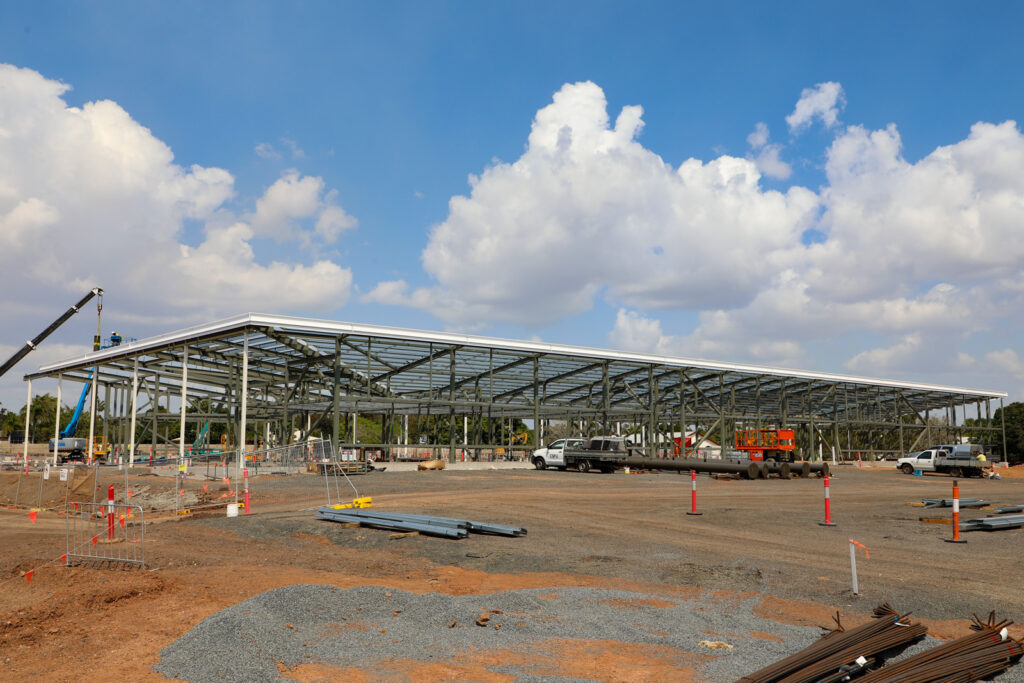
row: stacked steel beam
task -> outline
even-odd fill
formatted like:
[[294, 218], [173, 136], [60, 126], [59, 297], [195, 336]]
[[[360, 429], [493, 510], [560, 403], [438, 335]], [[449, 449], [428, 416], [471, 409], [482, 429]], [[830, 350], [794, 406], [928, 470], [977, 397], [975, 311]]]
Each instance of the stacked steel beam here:
[[318, 509], [316, 519], [347, 523], [358, 523], [364, 526], [401, 531], [415, 531], [423, 534], [454, 539], [466, 538], [470, 532], [513, 537], [526, 535], [527, 531], [523, 528], [461, 519], [425, 515], [374, 511], [363, 509], [341, 509], [325, 506]]
[[[961, 498], [959, 501], [959, 508], [979, 508], [995, 504], [999, 502], [994, 500], [986, 500], [975, 498]], [[947, 507], [953, 507], [954, 503], [954, 499], [931, 499], [925, 498], [920, 502], [924, 503], [924, 508]]]
[[837, 626], [818, 641], [799, 652], [740, 679], [740, 683], [793, 683], [830, 680], [843, 680], [864, 670], [876, 655], [908, 644], [923, 637], [926, 632], [925, 626], [905, 620], [907, 615], [900, 615], [887, 603], [875, 608], [872, 619], [866, 623], [848, 630], [843, 628], [837, 615], [835, 619]]
[[1014, 528], [1018, 528], [1024, 526], [1024, 514], [1008, 515], [1000, 517], [988, 517], [969, 520], [960, 525], [961, 531], [984, 530], [993, 530]]
[[1008, 636], [1006, 628], [1014, 622], [1007, 620], [996, 622], [994, 613], [990, 613], [988, 620], [983, 622], [975, 615], [971, 627], [976, 633], [946, 643], [904, 660], [888, 665], [870, 673], [859, 679], [863, 683], [927, 683], [935, 681], [969, 683], [1003, 671], [1019, 661], [1024, 653], [1024, 645]]

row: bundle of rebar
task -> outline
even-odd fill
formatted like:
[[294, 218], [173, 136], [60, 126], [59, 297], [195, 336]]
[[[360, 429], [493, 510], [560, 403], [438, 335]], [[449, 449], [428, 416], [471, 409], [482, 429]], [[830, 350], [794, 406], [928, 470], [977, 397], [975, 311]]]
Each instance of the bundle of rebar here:
[[993, 611], [985, 622], [974, 615], [971, 627], [975, 633], [943, 644], [919, 654], [871, 672], [859, 679], [862, 683], [871, 683], [883, 681], [887, 683], [927, 683], [941, 681], [945, 683], [970, 683], [1003, 671], [1019, 661], [1024, 653], [1024, 644], [1008, 636], [1007, 627], [1013, 623], [1010, 619], [997, 622]]
[[818, 681], [840, 672], [847, 677], [863, 670], [868, 660], [883, 652], [906, 645], [923, 637], [926, 632], [925, 626], [905, 620], [908, 615], [899, 615], [889, 604], [881, 604], [873, 610], [873, 618], [864, 624], [850, 629], [844, 629], [837, 614], [834, 618], [837, 625], [818, 641], [794, 654], [740, 679], [740, 683], [795, 683], [807, 681]]

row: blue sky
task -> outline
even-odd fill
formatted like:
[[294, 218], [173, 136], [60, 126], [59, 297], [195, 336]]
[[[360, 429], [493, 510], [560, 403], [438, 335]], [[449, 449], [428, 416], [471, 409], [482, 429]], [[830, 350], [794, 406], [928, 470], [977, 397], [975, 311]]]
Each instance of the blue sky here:
[[[1024, 398], [1021, 253], [1005, 248], [1024, 226], [1018, 124], [1023, 100], [1016, 33], [1024, 10], [1016, 3], [662, 3], [432, 2], [346, 3], [39, 3], [0, 5], [0, 130], [0, 210], [1, 356], [9, 355], [95, 282], [107, 289], [104, 327], [136, 338], [247, 310], [487, 334], [1004, 390]], [[24, 403], [20, 374], [89, 343], [95, 320], [82, 314], [0, 382], [0, 404], [11, 409]], [[634, 105], [639, 123], [610, 144], [598, 134]], [[555, 137], [562, 128], [573, 132], [568, 167], [558, 160]], [[810, 102], [826, 102], [793, 126], [798, 101]], [[715, 178], [749, 178], [737, 198]], [[703, 163], [682, 182], [675, 176], [689, 159]], [[217, 248], [243, 254], [230, 265], [217, 261]], [[759, 145], [750, 141], [760, 122], [769, 134]]]

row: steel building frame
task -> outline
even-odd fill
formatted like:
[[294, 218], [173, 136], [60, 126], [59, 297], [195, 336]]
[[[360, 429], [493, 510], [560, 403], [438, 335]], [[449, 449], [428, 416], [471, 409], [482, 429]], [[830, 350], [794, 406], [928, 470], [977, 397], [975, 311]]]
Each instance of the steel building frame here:
[[[184, 449], [185, 420], [224, 421], [243, 434], [250, 421], [261, 422], [266, 432], [289, 438], [296, 419], [301, 417], [303, 437], [315, 431], [331, 434], [337, 448], [356, 441], [357, 415], [448, 416], [448, 443], [428, 446], [447, 450], [509, 447], [481, 430], [482, 418], [532, 420], [535, 446], [539, 447], [545, 422], [566, 421], [580, 434], [610, 433], [623, 424], [642, 427], [643, 447], [651, 451], [670, 442], [672, 434], [693, 430], [730, 447], [734, 429], [741, 427], [801, 428], [810, 456], [848, 457], [852, 451], [877, 452], [870, 439], [899, 432], [900, 451], [924, 445], [930, 417], [941, 416], [952, 431], [960, 431], [972, 405], [978, 422], [970, 428], [1005, 453], [1005, 429], [992, 421], [992, 400], [1002, 403], [1007, 393], [542, 343], [263, 314], [250, 313], [133, 342], [44, 366], [24, 379], [47, 377], [85, 383], [94, 368], [105, 393], [105, 411], [121, 433], [107, 439], [131, 445], [133, 455], [136, 419], [149, 420], [154, 445], [161, 420], [181, 421], [180, 449]], [[205, 398], [225, 412], [197, 412], [194, 407]], [[382, 448], [401, 443], [401, 435], [392, 430]], [[462, 443], [457, 443], [457, 417], [463, 417]], [[862, 434], [855, 450], [851, 434]]]

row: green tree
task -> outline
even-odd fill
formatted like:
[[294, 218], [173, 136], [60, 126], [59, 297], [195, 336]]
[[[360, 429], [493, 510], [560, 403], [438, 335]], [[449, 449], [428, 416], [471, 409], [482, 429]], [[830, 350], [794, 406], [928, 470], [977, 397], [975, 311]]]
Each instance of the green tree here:
[[995, 425], [999, 425], [1005, 419], [1005, 425], [1007, 457], [1010, 464], [1018, 464], [1024, 461], [1024, 402], [1015, 402], [995, 411], [993, 421]]
[[[43, 442], [53, 439], [55, 428], [56, 397], [50, 394], [35, 395], [32, 400], [31, 414], [30, 435], [32, 442]], [[5, 425], [9, 425], [9, 431], [24, 429], [26, 411], [24, 405], [17, 413], [8, 413], [5, 417], [0, 409], [0, 433], [5, 432]], [[62, 430], [68, 425], [74, 413], [74, 407], [62, 403], [60, 413], [60, 422]], [[89, 411], [84, 411], [79, 419], [77, 435], [81, 437], [83, 430], [83, 425], [89, 425], [90, 415]], [[102, 421], [98, 419], [96, 427], [97, 433], [102, 433]], [[97, 410], [102, 411], [102, 403], [98, 401]]]
[[18, 414], [9, 411], [0, 406], [0, 438], [8, 438], [12, 432], [22, 429], [23, 421]]

